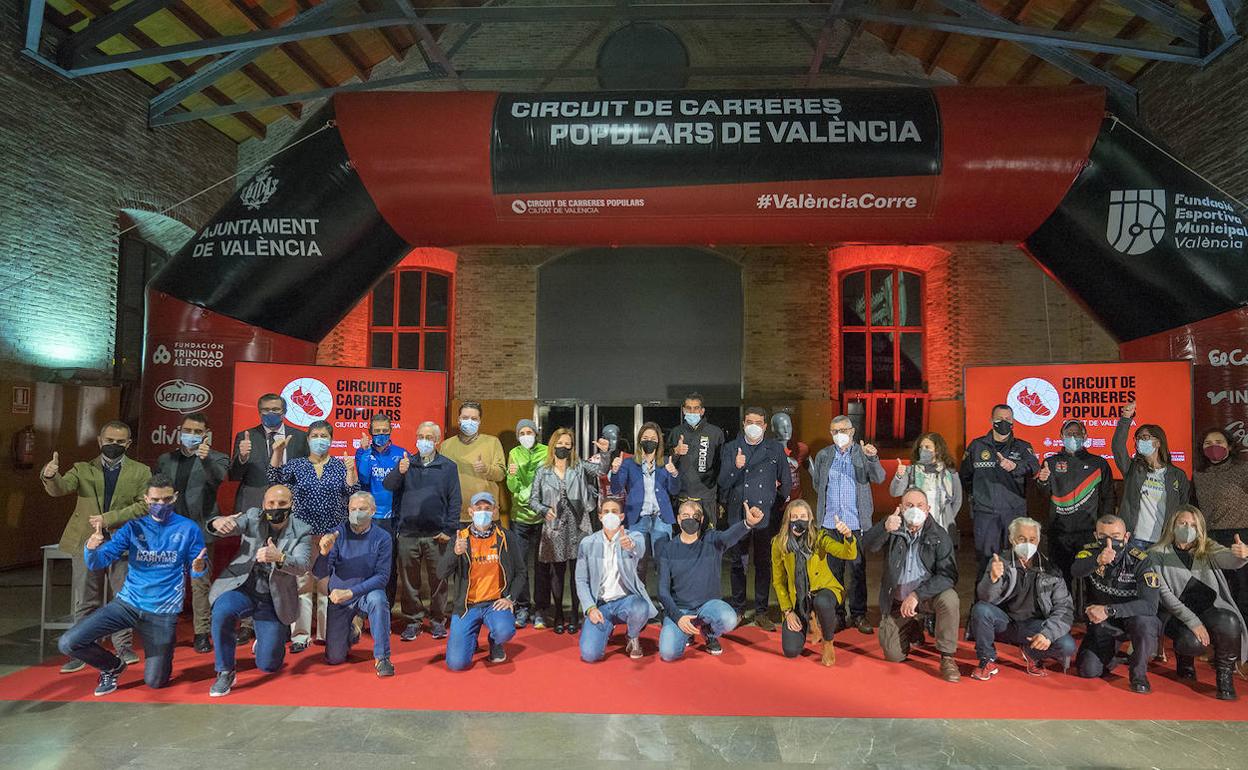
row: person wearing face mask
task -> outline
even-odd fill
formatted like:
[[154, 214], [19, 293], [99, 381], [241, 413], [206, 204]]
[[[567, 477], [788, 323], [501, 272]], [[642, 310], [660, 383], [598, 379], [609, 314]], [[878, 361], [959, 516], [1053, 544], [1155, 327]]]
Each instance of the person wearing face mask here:
[[378, 677], [394, 676], [394, 668], [390, 659], [390, 604], [385, 592], [391, 569], [391, 539], [388, 533], [373, 522], [377, 505], [369, 492], [356, 492], [348, 501], [348, 521], [321, 538], [318, 547], [319, 555], [313, 565], [312, 574], [319, 580], [328, 580], [329, 607], [327, 621], [325, 661], [331, 665], [343, 664], [355, 639], [352, 623], [357, 614], [368, 617], [373, 644], [374, 667]]
[[1114, 461], [1123, 477], [1123, 492], [1118, 513], [1133, 536], [1132, 545], [1144, 550], [1159, 540], [1164, 524], [1180, 506], [1189, 503], [1190, 483], [1184, 471], [1172, 464], [1165, 432], [1158, 424], [1139, 424], [1134, 435], [1136, 452], [1134, 456], [1129, 453], [1127, 443], [1130, 427], [1137, 410], [1134, 400], [1123, 407], [1111, 441]]
[[[589, 520], [597, 506], [599, 477], [606, 472], [605, 458], [609, 443], [604, 439], [597, 440], [598, 453], [587, 460], [578, 459], [575, 449], [574, 433], [565, 428], [558, 428], [551, 436], [549, 453], [535, 475], [529, 502], [532, 509], [545, 519], [538, 546], [535, 586], [537, 606], [534, 628], [546, 628], [548, 603], [553, 603], [553, 629], [556, 634], [576, 633], [581, 612], [575, 585], [576, 559], [580, 541], [592, 531]], [[564, 607], [564, 584], [572, 586], [570, 622], [565, 622]]]
[[690, 500], [678, 507], [679, 535], [660, 544], [657, 558], [659, 569], [659, 597], [665, 613], [659, 639], [659, 655], [665, 663], [681, 659], [692, 639], [700, 632], [705, 640], [705, 650], [712, 655], [722, 655], [721, 635], [736, 628], [738, 613], [720, 598], [722, 590], [722, 564], [724, 552], [763, 524], [766, 515], [757, 505], [743, 509], [743, 518], [725, 530], [703, 530], [701, 506]]
[[1113, 513], [1115, 500], [1113, 479], [1108, 463], [1100, 456], [1090, 453], [1086, 448], [1086, 429], [1079, 420], [1067, 420], [1061, 428], [1063, 450], [1044, 459], [1036, 478], [1038, 488], [1049, 496], [1050, 531], [1048, 537], [1049, 557], [1054, 567], [1058, 569], [1070, 584], [1072, 578], [1070, 570], [1076, 553], [1087, 543], [1094, 539], [1095, 522], [1099, 518]]
[[1248, 629], [1224, 575], [1226, 571], [1241, 571], [1248, 563], [1248, 547], [1237, 535], [1230, 548], [1223, 546], [1207, 536], [1205, 516], [1194, 505], [1184, 505], [1169, 519], [1158, 543], [1148, 553], [1161, 577], [1159, 619], [1165, 634], [1173, 641], [1178, 678], [1195, 683], [1197, 677], [1195, 659], [1211, 652], [1216, 678], [1216, 698], [1223, 700], [1237, 700], [1234, 683], [1237, 666], [1248, 659]]
[[239, 483], [233, 510], [244, 511], [260, 506], [264, 492], [269, 485], [267, 469], [271, 460], [273, 443], [279, 439], [286, 439], [285, 457], [289, 460], [308, 456], [307, 433], [285, 422], [287, 403], [283, 397], [272, 392], [261, 396], [257, 402], [260, 424], [239, 432], [234, 439], [233, 459], [229, 468], [228, 478]]
[[579, 644], [581, 659], [589, 663], [600, 661], [604, 657], [608, 641], [618, 623], [626, 626], [625, 652], [634, 660], [643, 657], [639, 636], [648, 621], [659, 613], [650, 599], [637, 570], [639, 560], [644, 555], [645, 541], [641, 533], [630, 532], [623, 528], [622, 504], [617, 498], [603, 500], [599, 513], [602, 529], [580, 541], [576, 562], [576, 589], [580, 603], [585, 609], [585, 622], [581, 629]]
[[1072, 568], [1072, 575], [1083, 582], [1087, 628], [1077, 654], [1077, 669], [1080, 676], [1086, 678], [1108, 676], [1118, 663], [1118, 649], [1124, 637], [1129, 638], [1132, 649], [1128, 658], [1130, 690], [1143, 695], [1152, 691], [1147, 676], [1148, 665], [1156, 650], [1163, 627], [1157, 615], [1159, 599], [1160, 577], [1150, 556], [1141, 549], [1130, 546], [1130, 533], [1121, 517], [1109, 515], [1097, 520], [1095, 532], [1096, 540], [1077, 553]]
[[670, 431], [667, 442], [680, 478], [680, 490], [675, 497], [677, 505], [691, 499], [703, 507], [705, 523], [713, 527], [718, 516], [718, 496], [717, 483], [720, 470], [720, 455], [725, 439], [723, 430], [707, 421], [703, 395], [694, 391], [684, 398], [681, 410], [682, 422]]
[[[207, 417], [201, 411], [185, 415], [178, 432], [178, 448], [159, 456], [156, 470], [174, 479], [174, 488], [177, 493], [176, 512], [200, 525], [208, 550], [207, 558], [210, 566], [215, 552], [215, 539], [206, 526], [206, 522], [220, 513], [217, 502], [217, 490], [228, 473], [229, 457], [211, 448], [211, 432], [208, 428]], [[191, 589], [194, 637], [192, 642], [195, 652], [211, 652], [211, 606], [208, 600], [211, 583], [210, 568], [200, 577], [191, 581]]]
[[504, 646], [516, 633], [513, 596], [519, 581], [523, 579], [523, 565], [519, 560], [511, 533], [497, 524], [497, 505], [489, 492], [477, 492], [469, 502], [472, 518], [469, 526], [457, 531], [455, 545], [443, 554], [438, 566], [438, 577], [443, 580], [455, 579], [454, 607], [445, 656], [448, 669], [460, 672], [471, 667], [481, 627], [486, 626], [488, 635], [489, 661], [496, 664], [507, 661]]
[[[461, 507], [460, 476], [456, 465], [435, 451], [442, 432], [436, 423], [426, 421], [417, 426], [417, 456], [404, 456], [384, 480], [385, 488], [398, 495], [398, 616], [405, 624], [400, 636], [401, 641], [413, 641], [422, 631], [426, 616], [430, 621], [434, 639], [445, 638], [448, 608], [447, 585], [437, 574], [437, 567], [457, 529]], [[429, 596], [427, 606], [421, 599], [422, 582]]]
[[[817, 454], [812, 465], [812, 474], [817, 494], [816, 512], [824, 530], [833, 532], [837, 521], [845, 523], [856, 539], [861, 539], [863, 532], [871, 528], [874, 508], [871, 484], [884, 482], [885, 474], [875, 446], [862, 441], [855, 443], [855, 427], [848, 416], [838, 415], [830, 423], [832, 443]], [[838, 582], [849, 585], [848, 601], [838, 604], [837, 610], [841, 625], [853, 626], [862, 634], [873, 634], [873, 629], [866, 617], [867, 601], [865, 549], [856, 547], [853, 558], [847, 559], [830, 556], [829, 565]], [[847, 567], [850, 578], [846, 582]]]
[[236, 625], [241, 618], [253, 618], [255, 639], [253, 647], [257, 669], [266, 673], [277, 672], [283, 665], [291, 627], [300, 614], [300, 580], [312, 567], [312, 526], [292, 515], [293, 493], [286, 485], [273, 484], [264, 492], [261, 507], [228, 516], [219, 516], [209, 521], [209, 526], [218, 537], [240, 536], [239, 551], [213, 583], [210, 595], [216, 678], [208, 693], [212, 698], [229, 695], [236, 680]]
[[[393, 426], [389, 415], [379, 412], [370, 417], [369, 430], [363, 433], [355, 453], [356, 473], [362, 489], [372, 495], [375, 506], [374, 522], [391, 537], [391, 564], [397, 559], [397, 519], [395, 513], [393, 495], [384, 485], [384, 479], [389, 473], [409, 451], [393, 442], [392, 437]], [[396, 570], [391, 568], [385, 590], [389, 604], [393, 605], [397, 589]]]
[[[1229, 548], [1237, 538], [1248, 538], [1248, 463], [1241, 461], [1242, 455], [1232, 451], [1231, 438], [1222, 428], [1211, 428], [1204, 431], [1196, 445], [1200, 448], [1193, 480], [1192, 501], [1199, 506], [1207, 518], [1210, 538]], [[1224, 574], [1241, 616], [1248, 612], [1248, 570], [1227, 570]]]
[[1026, 515], [1026, 481], [1039, 471], [1039, 462], [1029, 442], [1016, 437], [1013, 432], [1014, 417], [1012, 408], [1006, 404], [996, 404], [991, 411], [991, 428], [987, 434], [971, 441], [966, 450], [960, 470], [960, 476], [964, 491], [970, 492], [972, 521], [977, 559], [977, 576], [982, 575], [992, 557], [1006, 548], [1008, 524], [1015, 518]]
[[947, 530], [956, 550], [960, 537], [956, 517], [962, 506], [963, 492], [954, 461], [942, 434], [932, 432], [921, 434], [912, 445], [909, 464], [899, 459], [896, 471], [890, 483], [890, 495], [899, 497], [910, 487], [922, 488], [929, 498], [933, 518]]
[[[54, 497], [75, 494], [75, 505], [59, 541], [59, 548], [72, 556], [71, 598], [74, 622], [79, 622], [104, 603], [106, 580], [116, 594], [125, 582], [127, 562], [124, 555], [111, 561], [106, 569], [90, 569], [82, 555], [83, 545], [94, 532], [113, 530], [130, 520], [146, 514], [144, 491], [152, 474], [149, 467], [127, 456], [126, 452], [131, 443], [131, 431], [123, 421], [109, 421], [102, 426], [96, 438], [101, 454], [90, 462], [76, 462], [66, 474], [60, 474], [59, 453], [54, 451], [51, 460], [41, 469], [41, 480], [47, 495]], [[133, 649], [131, 629], [125, 627], [114, 634], [112, 640], [116, 653], [130, 666], [140, 661]], [[85, 664], [79, 659], [70, 659], [62, 666], [61, 673], [71, 673], [82, 669]]]
[[781, 632], [782, 652], [788, 658], [798, 657], [811, 631], [823, 644], [821, 661], [824, 666], [832, 666], [835, 662], [834, 634], [837, 628], [837, 609], [844, 602], [845, 590], [829, 567], [829, 556], [853, 562], [857, 548], [857, 539], [850, 527], [837, 518], [833, 527], [839, 538], [816, 525], [811, 508], [805, 500], [797, 499], [787, 505], [781, 517], [780, 530], [772, 540], [772, 579], [784, 619]]
[[536, 561], [537, 546], [540, 541], [545, 517], [533, 510], [530, 504], [534, 481], [539, 468], [543, 466], [548, 455], [548, 446], [539, 442], [536, 423], [528, 419], [520, 419], [515, 427], [519, 445], [511, 449], [508, 455], [507, 487], [511, 495], [511, 529], [520, 560], [525, 566], [525, 579], [518, 587], [516, 594], [516, 628], [522, 628], [530, 621], [530, 613], [533, 606], [529, 576], [536, 572], [528, 566]]
[[[286, 485], [294, 491], [294, 516], [312, 526], [314, 548], [321, 537], [334, 529], [347, 518], [347, 498], [360, 489], [354, 454], [338, 458], [329, 454], [332, 443], [332, 424], [319, 419], [308, 426], [308, 457], [286, 461], [284, 451], [289, 439], [279, 438], [274, 441], [269, 477], [271, 483]], [[328, 599], [322, 583], [308, 573], [301, 580], [301, 612], [292, 630], [291, 653], [299, 653], [306, 650], [311, 641], [314, 609], [316, 618], [316, 638], [324, 642], [327, 619]]]
[[995, 640], [1020, 645], [1026, 673], [1033, 676], [1046, 676], [1044, 660], [1056, 660], [1065, 673], [1075, 653], [1075, 643], [1070, 634], [1074, 616], [1074, 604], [1063, 575], [1045, 564], [1038, 552], [1042, 526], [1032, 518], [1020, 517], [1011, 522], [1009, 529], [1010, 552], [1006, 559], [995, 554], [977, 587], [977, 602], [973, 605], [968, 622], [975, 640], [978, 665], [971, 675], [974, 680], [987, 681], [999, 673]]
[[149, 478], [144, 496], [148, 515], [128, 521], [106, 540], [100, 523], [84, 544], [83, 557], [90, 569], [103, 570], [129, 550], [130, 567], [118, 596], [77, 623], [62, 636], [57, 644], [62, 653], [100, 670], [95, 696], [104, 696], [114, 691], [128, 663], [100, 646], [96, 640], [124, 629], [138, 629], [143, 640], [145, 661], [144, 680], [148, 687], [161, 688], [169, 682], [173, 659], [178, 614], [183, 606], [185, 576], [188, 572], [193, 580], [206, 572], [204, 541], [198, 524], [175, 513], [177, 494], [169, 477], [159, 473]]
[[[681, 484], [678, 471], [672, 459], [665, 456], [661, 430], [655, 422], [645, 422], [638, 432], [637, 453], [627, 460], [620, 454], [612, 460], [610, 474], [612, 495], [624, 498], [625, 525], [629, 530], [641, 533], [645, 540], [644, 554], [657, 556], [659, 544], [670, 539], [675, 521], [671, 500], [679, 492]], [[639, 562], [639, 574], [644, 584], [649, 570], [650, 557], [643, 556]]]
[[[481, 432], [482, 409], [480, 403], [473, 401], [466, 401], [461, 404], [458, 415], [458, 433], [447, 438], [439, 448], [440, 454], [455, 463], [458, 467], [460, 486], [464, 502], [480, 491], [488, 492], [497, 500], [501, 492], [501, 484], [506, 478], [506, 457], [498, 437]], [[466, 502], [460, 513], [460, 523], [466, 523], [471, 515]]]
[[742, 435], [726, 444], [721, 452], [719, 490], [726, 517], [718, 523], [723, 531], [741, 520], [743, 511], [756, 507], [765, 513], [762, 525], [751, 529], [747, 536], [734, 545], [729, 554], [731, 595], [728, 603], [739, 614], [743, 613], [747, 602], [747, 564], [753, 560], [754, 574], [754, 611], [752, 617], [743, 614], [742, 622], [752, 621], [765, 631], [775, 631], [775, 624], [768, 614], [771, 586], [771, 546], [769, 533], [770, 517], [780, 500], [788, 499], [792, 486], [792, 476], [784, 446], [776, 439], [764, 437], [768, 419], [765, 410], [759, 407], [747, 407], [744, 412]]
[[938, 525], [930, 515], [929, 503], [923, 489], [911, 488], [902, 495], [900, 504], [894, 513], [877, 523], [862, 536], [862, 546], [874, 553], [884, 551], [885, 559], [879, 597], [881, 615], [879, 639], [885, 659], [891, 662], [906, 662], [911, 646], [923, 639], [923, 616], [935, 614], [936, 647], [940, 654], [939, 674], [946, 682], [960, 681], [960, 673], [954, 657], [957, 648], [960, 602], [956, 587], [958, 571], [952, 543], [946, 529]]

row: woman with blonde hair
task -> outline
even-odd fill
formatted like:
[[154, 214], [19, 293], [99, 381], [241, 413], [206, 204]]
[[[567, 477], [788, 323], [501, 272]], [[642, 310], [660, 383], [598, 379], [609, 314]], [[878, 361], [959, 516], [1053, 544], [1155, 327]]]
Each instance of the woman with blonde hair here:
[[[535, 581], [536, 629], [546, 628], [545, 610], [553, 602], [553, 630], [560, 634], [577, 632], [581, 614], [575, 586], [575, 563], [580, 541], [592, 531], [590, 520], [597, 507], [599, 477], [605, 472], [600, 453], [587, 460], [577, 458], [573, 431], [560, 427], [551, 435], [548, 452], [534, 476], [529, 499], [530, 508], [545, 519], [538, 546]], [[571, 594], [570, 623], [564, 621], [564, 596], [565, 578]], [[605, 453], [607, 441], [600, 439], [596, 447]]]
[[817, 527], [810, 505], [802, 498], [789, 503], [784, 510], [778, 534], [772, 539], [771, 550], [772, 583], [784, 617], [781, 638], [783, 655], [790, 658], [799, 656], [812, 630], [817, 642], [821, 639], [823, 647], [821, 661], [826, 666], [832, 666], [836, 660], [832, 638], [836, 630], [837, 610], [844, 600], [845, 591], [828, 566], [827, 556], [853, 561], [857, 554], [857, 542], [851, 529], [838, 518], [833, 531]]
[[1248, 562], [1248, 546], [1237, 538], [1229, 549], [1207, 536], [1205, 516], [1194, 506], [1185, 504], [1178, 507], [1162, 529], [1160, 539], [1148, 552], [1160, 577], [1160, 602], [1159, 615], [1165, 634], [1173, 640], [1179, 679], [1196, 680], [1195, 659], [1212, 648], [1218, 700], [1233, 700], [1237, 699], [1233, 681], [1237, 663], [1248, 660], [1248, 636], [1243, 618], [1233, 598], [1222, 570], [1243, 568]]

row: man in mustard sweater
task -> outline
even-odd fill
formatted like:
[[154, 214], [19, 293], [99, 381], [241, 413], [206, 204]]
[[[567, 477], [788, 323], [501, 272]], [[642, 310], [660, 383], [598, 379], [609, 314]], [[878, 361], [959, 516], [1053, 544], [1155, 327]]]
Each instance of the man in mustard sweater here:
[[480, 403], [466, 400], [460, 407], [458, 418], [459, 433], [444, 440], [439, 448], [439, 453], [456, 464], [458, 469], [462, 502], [459, 517], [461, 522], [467, 522], [472, 519], [468, 503], [477, 492], [489, 492], [493, 499], [499, 499], [501, 492], [500, 484], [506, 477], [505, 455], [500, 442], [496, 436], [480, 433], [482, 412]]

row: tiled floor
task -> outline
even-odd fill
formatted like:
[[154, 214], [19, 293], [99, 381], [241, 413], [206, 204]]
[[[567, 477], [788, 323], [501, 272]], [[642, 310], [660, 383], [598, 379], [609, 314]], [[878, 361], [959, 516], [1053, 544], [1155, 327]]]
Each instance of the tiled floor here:
[[[100, 702], [59, 703], [0, 702], [0, 768], [74, 768], [156, 767], [195, 770], [272, 767], [458, 768], [463, 767], [531, 768], [650, 767], [699, 768], [727, 764], [764, 769], [787, 766], [920, 768], [933, 767], [1125, 767], [1248, 768], [1248, 724], [1227, 722], [1176, 722], [802, 719], [687, 716], [461, 713], [230, 705], [146, 705]], [[0, 675], [37, 660], [38, 570], [0, 573]], [[68, 573], [59, 576], [58, 601], [66, 600]]]

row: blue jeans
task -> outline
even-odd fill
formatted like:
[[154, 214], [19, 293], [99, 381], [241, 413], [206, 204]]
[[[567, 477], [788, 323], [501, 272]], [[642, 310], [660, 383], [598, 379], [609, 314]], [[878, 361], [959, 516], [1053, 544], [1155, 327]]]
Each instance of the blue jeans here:
[[633, 526], [627, 527], [629, 531], [641, 533], [645, 538], [645, 554], [638, 564], [638, 574], [641, 584], [645, 584], [649, 566], [654, 560], [658, 543], [670, 540], [672, 536], [672, 525], [662, 520], [660, 515], [656, 514], [651, 516], [641, 516]]
[[482, 625], [487, 626], [490, 644], [501, 644], [510, 640], [516, 633], [514, 614], [513, 610], [494, 610], [492, 601], [479, 603], [469, 606], [462, 615], [452, 615], [449, 633], [447, 640], [446, 661], [448, 668], [452, 671], [462, 671], [470, 668]]
[[325, 661], [331, 665], [343, 663], [346, 659], [351, 645], [352, 621], [357, 614], [365, 615], [369, 618], [370, 630], [373, 641], [373, 655], [375, 659], [389, 658], [390, 654], [390, 640], [391, 626], [390, 603], [384, 590], [376, 589], [363, 596], [355, 596], [349, 601], [341, 605], [330, 602], [327, 609], [327, 621]]
[[[1013, 621], [1003, 609], [991, 603], [981, 601], [973, 605], [968, 621], [975, 640], [976, 650], [979, 661], [992, 661], [998, 659], [994, 641], [998, 640], [1022, 646], [1028, 645], [1027, 638], [1041, 632], [1044, 621], [1038, 618], [1020, 622]], [[1048, 649], [1041, 651], [1028, 647], [1028, 654], [1034, 659], [1052, 659], [1067, 662], [1074, 657], [1076, 646], [1071, 634], [1067, 634], [1058, 639], [1052, 639]]]
[[152, 613], [143, 611], [119, 599], [113, 599], [74, 625], [59, 639], [58, 646], [61, 653], [78, 659], [102, 671], [113, 671], [120, 665], [121, 660], [98, 644], [99, 639], [125, 629], [135, 628], [142, 639], [145, 663], [144, 680], [149, 687], [158, 688], [165, 686], [170, 678], [178, 613]]
[[[738, 621], [737, 612], [723, 600], [713, 599], [705, 603], [695, 610], [681, 610], [681, 614], [691, 614], [696, 615], [695, 623], [708, 639], [717, 637], [735, 628]], [[668, 662], [679, 660], [683, 655], [691, 637], [679, 628], [677, 622], [665, 616], [659, 639], [659, 653], [662, 660]]]
[[212, 607], [212, 634], [215, 658], [215, 671], [235, 671], [236, 627], [237, 620], [249, 617], [253, 618], [255, 635], [255, 656], [257, 668], [266, 672], [275, 672], [282, 666], [286, 650], [285, 645], [289, 637], [290, 625], [278, 620], [270, 596], [255, 593], [244, 587], [223, 594], [217, 598]]
[[647, 600], [639, 595], [629, 595], [602, 604], [597, 607], [604, 617], [602, 623], [592, 623], [587, 616], [581, 629], [579, 643], [581, 657], [584, 662], [597, 662], [604, 657], [607, 643], [617, 623], [626, 623], [628, 639], [637, 638], [649, 620], [651, 608]]

